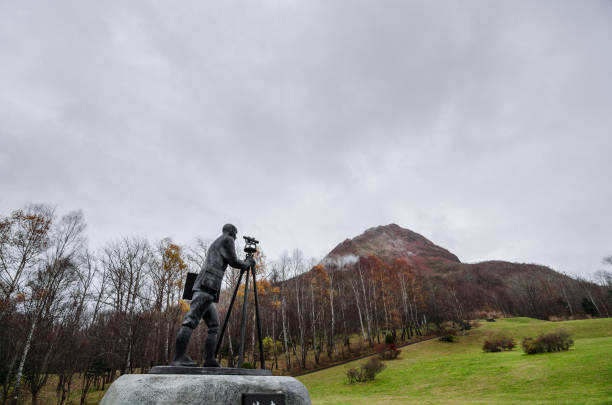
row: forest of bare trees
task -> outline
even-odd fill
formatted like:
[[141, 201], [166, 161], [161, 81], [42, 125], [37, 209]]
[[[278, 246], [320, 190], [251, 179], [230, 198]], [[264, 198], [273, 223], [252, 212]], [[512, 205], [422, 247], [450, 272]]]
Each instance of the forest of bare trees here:
[[[2, 404], [14, 402], [28, 394], [35, 405], [41, 390], [54, 375], [57, 405], [67, 403], [71, 392], [79, 391], [81, 405], [93, 387], [104, 387], [122, 373], [146, 372], [153, 365], [168, 364], [173, 354], [174, 338], [189, 304], [181, 299], [186, 272], [199, 272], [206, 255], [207, 241], [199, 240], [191, 245], [179, 245], [168, 239], [153, 242], [143, 238], [129, 237], [112, 240], [94, 251], [89, 250], [86, 240], [86, 222], [80, 210], [60, 216], [53, 207], [32, 205], [0, 217], [0, 371]], [[307, 259], [297, 248], [272, 261], [261, 252], [257, 254], [258, 289], [267, 366], [280, 373], [294, 373], [326, 363], [348, 358], [392, 334], [398, 342], [429, 334], [451, 321], [459, 327], [471, 319], [494, 316], [568, 317], [611, 316], [612, 273], [600, 270], [591, 281], [543, 271], [537, 278], [531, 273], [516, 272], [501, 281], [487, 275], [487, 267], [441, 269], [435, 274], [423, 274], [402, 260], [387, 262], [373, 256], [346, 262], [320, 262]], [[240, 311], [234, 311], [220, 353], [224, 364], [236, 366]], [[239, 272], [228, 268], [225, 289], [217, 306], [223, 320]], [[252, 364], [259, 363], [252, 308], [250, 304], [246, 360]], [[189, 352], [194, 360], [202, 362], [205, 326], [199, 326], [192, 337]], [[612, 257], [607, 257], [603, 264], [612, 265]], [[238, 300], [244, 296], [240, 290]]]

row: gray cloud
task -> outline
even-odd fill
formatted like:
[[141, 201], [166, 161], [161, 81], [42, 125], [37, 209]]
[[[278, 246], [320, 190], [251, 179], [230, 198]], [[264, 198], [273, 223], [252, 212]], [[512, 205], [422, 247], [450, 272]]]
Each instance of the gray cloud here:
[[540, 1], [472, 2], [340, 2], [290, 1], [185, 3], [111, 2], [84, 4], [69, 2], [15, 2], [0, 3], [0, 146], [0, 211], [6, 213], [29, 202], [51, 202], [63, 210], [82, 208], [88, 221], [92, 248], [117, 235], [138, 234], [156, 238], [167, 236], [188, 244], [198, 235], [214, 238], [223, 222], [234, 221], [241, 231], [257, 235], [270, 257], [297, 246], [308, 255], [321, 256], [346, 237], [352, 237], [371, 226], [393, 222], [421, 233], [457, 254], [464, 261], [500, 259], [543, 263], [568, 272], [596, 271], [603, 255], [612, 253], [612, 193], [609, 186], [612, 149], [612, 55], [612, 7], [609, 2]]

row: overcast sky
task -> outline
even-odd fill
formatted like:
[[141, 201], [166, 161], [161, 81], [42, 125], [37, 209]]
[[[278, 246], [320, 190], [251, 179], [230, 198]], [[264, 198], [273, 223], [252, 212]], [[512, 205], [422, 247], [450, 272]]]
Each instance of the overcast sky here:
[[167, 236], [186, 245], [199, 236], [213, 240], [225, 222], [234, 222], [242, 233], [257, 236], [270, 259], [298, 246], [308, 256], [321, 257], [341, 241], [376, 225], [395, 223], [420, 233], [469, 262], [493, 259], [541, 263], [566, 272], [589, 273], [602, 268], [601, 259], [612, 252], [612, 1], [302, 1], [86, 2], [0, 1], [0, 215], [31, 203], [56, 204], [59, 214], [82, 208], [87, 221], [90, 246], [95, 249], [122, 235], [141, 235], [153, 240]]

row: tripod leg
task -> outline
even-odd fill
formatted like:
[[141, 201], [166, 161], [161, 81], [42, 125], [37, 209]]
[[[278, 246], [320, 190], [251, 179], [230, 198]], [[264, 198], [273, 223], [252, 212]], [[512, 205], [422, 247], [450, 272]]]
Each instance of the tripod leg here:
[[246, 272], [245, 287], [245, 291], [242, 312], [241, 331], [239, 347], [239, 352], [238, 367], [241, 369], [244, 361], [244, 345], [246, 328], [247, 318], [248, 295], [249, 271], [248, 269]]
[[242, 279], [243, 271], [241, 271], [239, 277], [237, 284], [235, 289], [229, 306], [225, 318], [220, 334], [218, 338], [216, 347], [215, 352], [215, 358], [216, 358], [220, 349], [226, 328], [228, 324], [235, 299]]
[[252, 274], [253, 280], [254, 296], [256, 316], [256, 320], [257, 328], [260, 357], [260, 361], [261, 369], [266, 369], [265, 364], [264, 349], [263, 351], [262, 337], [260, 319], [259, 312], [258, 297], [256, 281], [255, 277], [255, 273], [253, 270]]

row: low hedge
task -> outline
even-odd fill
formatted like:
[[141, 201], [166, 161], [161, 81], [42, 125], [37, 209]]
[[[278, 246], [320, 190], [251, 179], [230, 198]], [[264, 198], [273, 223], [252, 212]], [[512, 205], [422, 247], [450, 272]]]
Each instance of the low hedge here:
[[500, 352], [504, 350], [508, 351], [513, 349], [516, 345], [514, 338], [506, 336], [496, 336], [486, 340], [485, 341], [482, 348], [484, 352]]
[[358, 368], [351, 368], [346, 371], [347, 383], [352, 384], [371, 381], [375, 379], [375, 375], [381, 372], [386, 367], [378, 357], [371, 357], [368, 361], [364, 363]]
[[527, 337], [522, 342], [522, 347], [525, 353], [529, 354], [533, 354], [550, 352], [567, 351], [574, 343], [570, 336], [566, 331], [561, 330], [556, 332], [541, 335], [536, 338]]

